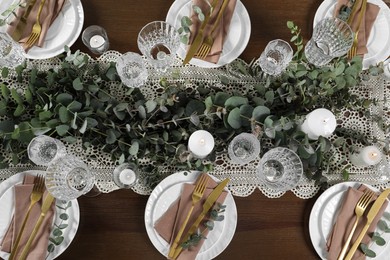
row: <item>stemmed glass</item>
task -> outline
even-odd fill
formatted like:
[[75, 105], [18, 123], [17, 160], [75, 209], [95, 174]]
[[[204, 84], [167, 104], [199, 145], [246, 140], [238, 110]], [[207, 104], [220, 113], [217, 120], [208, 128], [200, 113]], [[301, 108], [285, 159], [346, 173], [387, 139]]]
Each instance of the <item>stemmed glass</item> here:
[[247, 133], [241, 133], [233, 139], [230, 143], [228, 147], [228, 153], [231, 160], [235, 163], [242, 165], [246, 164], [255, 159], [259, 156], [260, 150], [260, 143], [258, 139], [255, 135]]
[[176, 53], [180, 45], [180, 37], [176, 29], [171, 25], [165, 22], [161, 21], [155, 21], [150, 23], [149, 23], [142, 28], [138, 35], [137, 43], [140, 50], [143, 55], [147, 57], [149, 63], [157, 70], [161, 72], [165, 72], [173, 64]]
[[53, 161], [66, 154], [66, 148], [64, 144], [59, 140], [45, 135], [41, 135], [32, 139], [27, 147], [27, 151], [29, 159], [37, 165], [46, 166]]
[[125, 85], [129, 87], [139, 87], [143, 85], [146, 81], [148, 77], [148, 72], [145, 65], [141, 55], [131, 52], [127, 52], [118, 58], [116, 63], [116, 67], [118, 74]]
[[286, 68], [291, 61], [293, 57], [293, 51], [290, 45], [286, 41], [279, 39], [275, 39], [277, 40], [270, 41], [267, 45], [265, 49], [262, 53], [259, 59], [259, 64], [263, 71], [268, 74], [276, 76], [282, 73]]
[[261, 182], [269, 188], [273, 190], [280, 191], [287, 191], [297, 186], [300, 180], [303, 175], [303, 166], [301, 161], [297, 154], [291, 150], [286, 148], [281, 147], [277, 147], [272, 149], [265, 153], [261, 159], [257, 169], [257, 174]]

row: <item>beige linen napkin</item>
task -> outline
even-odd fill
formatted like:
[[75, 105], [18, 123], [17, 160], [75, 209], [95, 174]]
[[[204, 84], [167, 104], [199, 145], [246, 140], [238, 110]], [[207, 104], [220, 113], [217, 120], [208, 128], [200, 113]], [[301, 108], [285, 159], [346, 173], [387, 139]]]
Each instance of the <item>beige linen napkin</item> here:
[[[368, 52], [366, 45], [369, 38], [370, 33], [377, 16], [380, 10], [380, 7], [374, 4], [367, 2], [366, 11], [363, 15], [362, 22], [363, 23], [360, 27], [358, 37], [358, 47], [357, 54], [363, 56]], [[358, 25], [359, 16], [361, 11], [362, 0], [357, 0], [355, 3], [359, 5], [357, 11], [352, 22], [351, 28], [353, 32], [356, 32]], [[335, 17], [338, 14], [341, 7], [348, 4], [349, 0], [338, 0], [335, 10]]]
[[[205, 59], [207, 61], [213, 63], [217, 63], [220, 57], [223, 47], [224, 42], [228, 33], [231, 21], [234, 11], [236, 4], [236, 0], [230, 0], [219, 23], [214, 31], [212, 35], [214, 41], [213, 45], [209, 54]], [[191, 9], [191, 19], [193, 23], [191, 27], [191, 35], [189, 43], [193, 43], [192, 42], [197, 34], [202, 22], [197, 18], [197, 14]], [[210, 33], [214, 23], [218, 14], [223, 1], [219, 0], [220, 2], [216, 7], [209, 21], [204, 30], [204, 38], [206, 38]], [[199, 6], [204, 14], [207, 15], [211, 7], [203, 0], [193, 0], [193, 5]], [[215, 0], [213, 1], [219, 1]]]
[[[181, 195], [155, 223], [154, 227], [160, 236], [170, 244], [172, 244], [182, 224], [183, 223], [192, 204], [192, 195], [195, 185], [193, 184], [184, 184]], [[184, 236], [203, 210], [203, 205], [208, 196], [218, 184], [218, 183], [210, 178], [208, 184], [208, 186], [203, 197], [195, 206], [186, 228], [184, 229], [183, 236]], [[177, 259], [182, 260], [186, 260], [195, 259], [204, 241], [203, 238], [197, 246], [189, 248], [188, 250], [183, 250]], [[216, 201], [222, 204], [227, 196], [227, 192], [225, 190]], [[204, 228], [202, 223], [198, 226], [202, 231]], [[207, 238], [207, 231], [203, 233]]]
[[[39, 47], [43, 46], [47, 32], [50, 26], [57, 17], [60, 12], [65, 0], [46, 0], [41, 13], [40, 17], [40, 21], [42, 29], [39, 39], [35, 45]], [[26, 50], [27, 46], [24, 44], [27, 40], [32, 31], [32, 28], [36, 21], [38, 11], [41, 0], [37, 0], [35, 4], [27, 18], [26, 26], [24, 28], [21, 39], [19, 41]], [[24, 14], [27, 8], [19, 8], [17, 11], [17, 15], [11, 22], [7, 29], [7, 33], [11, 35], [14, 31], [19, 23], [20, 19]], [[24, 0], [25, 3], [28, 0]]]
[[[341, 206], [340, 210], [333, 228], [328, 238], [327, 245], [328, 255], [327, 259], [330, 260], [337, 259], [340, 253], [356, 219], [356, 216], [354, 211], [357, 203], [359, 199], [362, 195], [364, 191], [368, 187], [361, 185], [358, 189], [350, 188], [345, 192], [343, 204]], [[367, 244], [372, 240], [368, 235], [375, 231], [378, 222], [382, 216], [387, 206], [388, 202], [386, 201], [382, 206], [380, 210], [370, 226], [367, 232], [362, 241], [362, 243]], [[357, 238], [366, 223], [365, 219], [368, 212], [372, 203], [366, 210], [363, 216], [360, 220], [352, 238], [350, 248], [354, 242]], [[358, 249], [355, 253], [353, 259], [365, 259], [365, 255]], [[374, 200], [378, 197], [376, 196], [371, 200]]]
[[[23, 184], [15, 185], [14, 189], [15, 203], [15, 212], [8, 229], [1, 243], [1, 251], [8, 252], [10, 253], [14, 242], [18, 234], [30, 203], [30, 195], [32, 191], [34, 179], [34, 176], [26, 175]], [[45, 259], [47, 251], [48, 241], [52, 225], [51, 225], [54, 215], [55, 203], [53, 203], [50, 209], [47, 213], [33, 243], [32, 244], [30, 252], [27, 257], [27, 260], [34, 260]], [[40, 215], [40, 211], [42, 203], [42, 200], [33, 206], [19, 245], [19, 249], [15, 259], [19, 258], [26, 243]], [[44, 199], [47, 193], [45, 191], [43, 198]]]

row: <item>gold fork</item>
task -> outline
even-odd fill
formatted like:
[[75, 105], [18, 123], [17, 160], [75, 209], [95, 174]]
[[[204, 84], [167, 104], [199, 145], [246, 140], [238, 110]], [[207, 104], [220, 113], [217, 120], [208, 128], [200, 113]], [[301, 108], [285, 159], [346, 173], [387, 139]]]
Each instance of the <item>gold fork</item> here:
[[362, 195], [356, 205], [355, 210], [356, 219], [351, 231], [338, 258], [338, 260], [343, 260], [347, 252], [347, 250], [358, 223], [364, 212], [368, 206], [372, 198], [375, 194], [374, 192], [367, 188]]
[[362, 19], [366, 10], [367, 0], [363, 0], [362, 5], [361, 11], [358, 18], [358, 26], [355, 33], [353, 43], [351, 48], [348, 52], [348, 58], [351, 59], [355, 56], [356, 56], [357, 52], [358, 42], [358, 38], [360, 27], [362, 23]]
[[32, 207], [41, 199], [44, 192], [44, 186], [45, 188], [44, 182], [44, 178], [40, 175], [39, 175], [35, 177], [33, 189], [30, 198], [30, 204], [25, 216], [20, 230], [18, 234], [13, 247], [11, 253], [9, 257], [9, 260], [11, 260], [15, 258], [18, 248], [20, 240], [24, 231], [25, 226], [29, 217]]
[[222, 5], [220, 9], [217, 17], [209, 34], [203, 42], [197, 53], [196, 57], [202, 59], [206, 58], [209, 53], [210, 53], [212, 46], [214, 42], [214, 37], [213, 39], [212, 35], [220, 21], [220, 20], [222, 17], [225, 9], [229, 2], [229, 0], [224, 0]]
[[186, 218], [183, 223], [171, 247], [170, 248], [169, 254], [168, 255], [171, 259], [174, 255], [176, 247], [177, 247], [182, 235], [185, 228], [194, 208], [195, 204], [200, 201], [206, 189], [207, 184], [209, 179], [207, 175], [208, 174], [202, 174], [198, 180], [196, 185], [192, 194], [192, 205], [188, 213]]
[[27, 48], [29, 48], [35, 44], [35, 43], [38, 39], [41, 33], [42, 28], [40, 22], [40, 16], [44, 5], [46, 0], [42, 0], [39, 6], [37, 17], [35, 24], [33, 26], [32, 31], [29, 37], [26, 42]]

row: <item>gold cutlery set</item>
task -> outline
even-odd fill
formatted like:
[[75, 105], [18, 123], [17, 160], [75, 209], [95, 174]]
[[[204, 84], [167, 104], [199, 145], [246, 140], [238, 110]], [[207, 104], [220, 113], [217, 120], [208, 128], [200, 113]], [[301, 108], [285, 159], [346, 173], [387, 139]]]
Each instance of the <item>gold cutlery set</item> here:
[[205, 192], [210, 177], [206, 174], [201, 174], [197, 181], [192, 194], [192, 204], [190, 209], [187, 214], [186, 218], [181, 226], [179, 231], [176, 236], [174, 241], [171, 246], [168, 255], [168, 259], [176, 259], [179, 255], [183, 249], [180, 245], [184, 242], [187, 241], [190, 236], [195, 233], [198, 227], [203, 219], [212, 207], [222, 193], [229, 181], [229, 179], [226, 179], [218, 184], [213, 190], [207, 198], [202, 207], [202, 211], [199, 215], [195, 221], [188, 230], [188, 231], [183, 237], [183, 232], [187, 225], [195, 205], [201, 200]]
[[230, 0], [223, 0], [222, 7], [218, 10], [218, 14], [213, 24], [211, 30], [209, 34], [205, 39], [204, 35], [205, 29], [213, 13], [219, 2], [219, 0], [214, 0], [210, 8], [210, 11], [206, 17], [203, 21], [200, 28], [193, 41], [189, 49], [183, 62], [183, 65], [187, 64], [194, 56], [200, 59], [205, 59], [210, 52], [213, 44], [214, 43], [214, 39], [212, 35], [220, 22], [226, 7]]
[[354, 233], [359, 220], [363, 215], [363, 214], [372, 200], [375, 193], [367, 188], [357, 203], [355, 210], [356, 219], [352, 229], [342, 250], [337, 260], [344, 260], [342, 259], [348, 260], [352, 259], [352, 258], [355, 253], [372, 222], [379, 212], [382, 206], [386, 201], [388, 196], [390, 193], [390, 189], [387, 189], [381, 193], [379, 197], [375, 201], [368, 212], [366, 216], [366, 222], [364, 226], [356, 240], [346, 255], [347, 250], [350, 245], [351, 239]]
[[9, 258], [9, 260], [17, 259], [21, 260], [25, 260], [31, 248], [32, 242], [33, 242], [42, 223], [46, 214], [50, 208], [55, 198], [48, 192], [43, 202], [41, 208], [41, 213], [27, 242], [23, 249], [21, 254], [19, 258], [16, 258], [17, 254], [19, 250], [19, 244], [25, 228], [28, 219], [30, 215], [31, 210], [35, 204], [39, 202], [42, 198], [44, 193], [45, 188], [44, 179], [40, 174], [34, 180], [33, 189], [30, 198], [30, 204], [25, 215], [21, 228], [13, 245]]

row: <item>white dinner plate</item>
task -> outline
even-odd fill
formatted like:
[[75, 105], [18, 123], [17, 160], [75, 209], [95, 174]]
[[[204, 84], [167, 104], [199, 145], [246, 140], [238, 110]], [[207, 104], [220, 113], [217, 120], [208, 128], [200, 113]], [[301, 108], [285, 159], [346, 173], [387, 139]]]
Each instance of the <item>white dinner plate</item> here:
[[[0, 183], [0, 240], [1, 242], [7, 230], [12, 218], [14, 209], [14, 185], [22, 183], [25, 174], [30, 174], [35, 175], [41, 172], [39, 171], [26, 171], [12, 176], [6, 180]], [[79, 210], [79, 206], [77, 200], [72, 200], [72, 206], [65, 211], [69, 215], [69, 219], [67, 221], [68, 227], [62, 230], [64, 233], [64, 241], [60, 245], [56, 246], [53, 252], [48, 255], [47, 259], [49, 260], [54, 259], [60, 255], [61, 253], [65, 251], [72, 241], [77, 231], [79, 223], [80, 215]], [[58, 214], [56, 213], [53, 220], [54, 223], [59, 224], [61, 221]], [[8, 259], [9, 253], [4, 252], [0, 251], [0, 256], [4, 259]], [[57, 205], [62, 206], [64, 205], [58, 202]]]
[[[322, 259], [326, 259], [327, 255], [326, 246], [326, 242], [336, 220], [338, 211], [343, 199], [345, 193], [349, 187], [357, 188], [362, 184], [355, 182], [344, 182], [335, 185], [326, 190], [317, 200], [314, 205], [311, 212], [309, 222], [309, 230], [312, 243], [317, 253]], [[375, 244], [370, 244], [370, 248], [377, 254], [377, 257], [369, 259], [380, 260], [388, 260], [390, 253], [390, 233], [385, 233], [381, 235], [388, 243], [384, 246], [379, 246]], [[375, 188], [366, 184], [365, 185], [375, 191], [379, 191]], [[390, 203], [386, 209], [386, 212], [390, 212]]]
[[[66, 45], [70, 47], [76, 41], [80, 34], [84, 23], [84, 14], [82, 5], [80, 0], [66, 0], [58, 16], [50, 27], [48, 31], [42, 48], [35, 46], [30, 49], [26, 55], [26, 58], [33, 59], [45, 59], [54, 57], [64, 52], [64, 46]], [[9, 5], [13, 3], [16, 0], [1, 0], [0, 13], [7, 9]]]
[[[200, 67], [211, 68], [219, 67], [229, 63], [236, 59], [244, 50], [248, 44], [251, 32], [251, 24], [248, 12], [240, 0], [237, 0], [236, 6], [234, 12], [227, 37], [225, 40], [220, 58], [217, 64], [211, 63], [200, 59], [192, 58], [189, 63]], [[177, 29], [181, 27], [181, 20], [183, 16], [190, 16], [192, 0], [175, 0], [167, 13], [166, 22], [172, 25]], [[177, 53], [180, 58], [184, 59], [187, 52], [187, 45], [182, 43]]]
[[[363, 65], [363, 69], [367, 69], [371, 65], [375, 65], [380, 62], [385, 60], [390, 54], [390, 10], [388, 6], [381, 0], [368, 0], [368, 2], [379, 6], [380, 10], [374, 24], [367, 43], [368, 53], [364, 54]], [[317, 10], [314, 19], [314, 26], [322, 19], [328, 17], [332, 17], [336, 6], [337, 0], [324, 0]]]
[[[196, 180], [199, 174], [198, 172], [178, 172], [167, 177], [162, 182], [158, 184], [151, 194], [148, 200], [145, 211], [145, 224], [148, 235], [152, 243], [160, 253], [167, 257], [170, 245], [154, 230], [154, 224], [167, 210], [172, 203], [180, 196], [182, 187], [184, 183], [194, 183]], [[216, 221], [214, 228], [208, 235], [197, 256], [196, 260], [209, 260], [214, 258], [222, 252], [228, 245], [232, 239], [235, 232], [237, 221], [237, 209], [233, 197], [229, 191], [223, 204], [226, 205], [226, 210], [224, 213], [225, 219], [220, 222]], [[213, 179], [217, 180], [216, 178], [212, 177]]]

